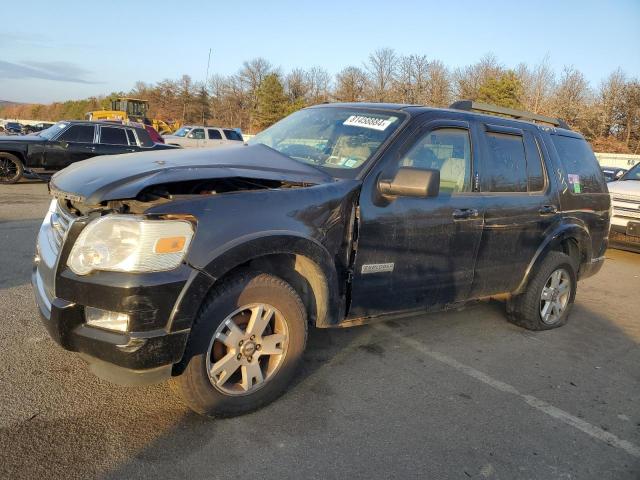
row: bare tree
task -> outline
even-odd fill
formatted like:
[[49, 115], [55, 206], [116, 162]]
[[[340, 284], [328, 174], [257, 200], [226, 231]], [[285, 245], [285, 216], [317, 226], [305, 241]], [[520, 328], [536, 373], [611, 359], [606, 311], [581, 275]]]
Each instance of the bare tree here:
[[306, 76], [306, 72], [302, 69], [297, 68], [291, 71], [285, 78], [285, 90], [291, 102], [304, 102], [308, 95], [309, 91], [309, 87]]
[[479, 95], [479, 88], [491, 78], [498, 78], [505, 70], [492, 53], [488, 53], [479, 60], [476, 64], [461, 68], [456, 69], [453, 74], [454, 88], [454, 95], [459, 99], [463, 99], [476, 100]]
[[522, 84], [523, 88], [522, 105], [527, 110], [536, 113], [550, 113], [550, 107], [551, 95], [554, 88], [555, 76], [550, 64], [550, 59], [549, 55], [545, 55], [541, 62], [536, 65], [531, 69], [525, 64], [518, 65], [516, 72]]
[[391, 90], [396, 74], [396, 70], [398, 58], [394, 50], [390, 48], [381, 48], [369, 55], [368, 61], [365, 65], [365, 69], [368, 74], [371, 91], [371, 99], [378, 102], [388, 101], [392, 95]]
[[365, 100], [365, 98], [367, 87], [367, 76], [364, 71], [357, 67], [349, 66], [336, 75], [336, 86], [334, 94], [334, 98], [338, 101], [345, 102], [357, 102]]
[[427, 69], [427, 87], [423, 99], [419, 101], [426, 105], [438, 107], [444, 107], [450, 105], [451, 95], [451, 80], [449, 72], [445, 65], [439, 59], [429, 62]]
[[587, 119], [585, 114], [591, 94], [588, 83], [582, 73], [573, 66], [565, 66], [562, 73], [558, 84], [554, 92], [552, 101], [555, 114], [566, 121], [572, 126], [586, 125]]
[[612, 72], [606, 80], [601, 83], [596, 104], [600, 115], [600, 126], [599, 135], [606, 136], [610, 134], [615, 135], [619, 134], [620, 123], [624, 117], [625, 104], [624, 106], [626, 83], [626, 76], [619, 67], [616, 71]]
[[318, 66], [314, 66], [307, 71], [305, 76], [308, 87], [307, 103], [311, 105], [325, 102], [329, 100], [330, 96], [331, 75], [323, 68]]
[[400, 102], [413, 104], [419, 103], [424, 96], [427, 89], [428, 77], [428, 61], [426, 55], [413, 55], [401, 56], [397, 62], [397, 72], [394, 80], [393, 99]]

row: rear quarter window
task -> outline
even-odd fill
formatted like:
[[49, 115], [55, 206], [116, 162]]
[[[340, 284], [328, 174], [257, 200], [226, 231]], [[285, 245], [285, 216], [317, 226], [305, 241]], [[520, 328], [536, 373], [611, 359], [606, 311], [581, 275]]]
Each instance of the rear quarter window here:
[[143, 147], [152, 147], [154, 144], [148, 133], [145, 129], [137, 128], [136, 131], [138, 138], [140, 142]]
[[551, 138], [565, 171], [567, 184], [571, 193], [575, 194], [586, 193], [599, 193], [606, 192], [604, 176], [595, 157], [589, 145], [584, 139], [554, 134]]

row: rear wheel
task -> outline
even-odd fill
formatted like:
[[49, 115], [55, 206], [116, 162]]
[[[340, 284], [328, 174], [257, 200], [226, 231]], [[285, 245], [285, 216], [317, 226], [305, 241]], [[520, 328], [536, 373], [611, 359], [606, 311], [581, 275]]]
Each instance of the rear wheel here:
[[24, 167], [21, 160], [19, 158], [12, 154], [4, 152], [0, 152], [0, 183], [5, 184], [12, 184], [18, 182], [22, 177], [24, 173]]
[[507, 311], [510, 321], [530, 330], [546, 330], [559, 327], [566, 323], [575, 298], [577, 284], [576, 267], [571, 257], [563, 253], [554, 251], [549, 253], [536, 270], [528, 284], [524, 293], [520, 295], [512, 297], [507, 304]]
[[187, 365], [182, 375], [172, 378], [173, 387], [191, 409], [205, 415], [222, 417], [240, 415], [264, 406], [282, 394], [294, 375], [305, 347], [307, 331], [307, 323], [305, 309], [300, 298], [292, 287], [281, 279], [272, 275], [256, 272], [238, 276], [226, 281], [210, 294], [193, 327], [186, 353]]

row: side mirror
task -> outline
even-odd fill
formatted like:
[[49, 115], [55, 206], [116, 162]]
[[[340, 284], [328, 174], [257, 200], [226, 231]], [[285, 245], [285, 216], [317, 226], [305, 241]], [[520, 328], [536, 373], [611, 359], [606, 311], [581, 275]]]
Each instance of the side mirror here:
[[411, 167], [400, 167], [392, 180], [379, 180], [378, 187], [380, 193], [386, 196], [403, 196], [425, 198], [438, 196], [439, 192], [440, 176], [440, 171], [433, 169], [423, 169]]

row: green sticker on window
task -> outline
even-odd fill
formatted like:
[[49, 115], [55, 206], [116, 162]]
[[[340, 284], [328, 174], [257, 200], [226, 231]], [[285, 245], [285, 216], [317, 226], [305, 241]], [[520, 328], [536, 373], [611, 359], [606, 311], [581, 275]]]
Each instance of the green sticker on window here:
[[574, 193], [581, 193], [581, 184], [579, 183], [574, 183], [573, 185], [574, 189]]

